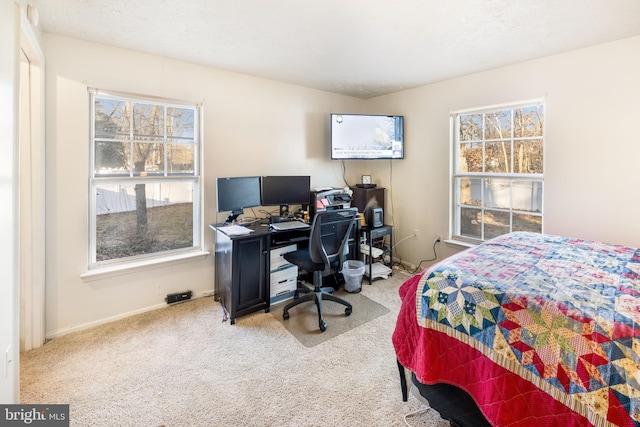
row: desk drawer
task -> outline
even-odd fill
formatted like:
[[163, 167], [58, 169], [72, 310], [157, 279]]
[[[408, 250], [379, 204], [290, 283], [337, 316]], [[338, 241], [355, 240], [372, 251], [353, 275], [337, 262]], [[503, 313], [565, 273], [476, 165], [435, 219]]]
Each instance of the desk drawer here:
[[291, 264], [283, 258], [283, 255], [287, 253], [292, 252], [297, 250], [297, 244], [294, 244], [270, 250], [270, 272], [281, 268], [286, 266]]
[[283, 268], [279, 270], [271, 272], [270, 277], [270, 303], [278, 302], [287, 299], [292, 298], [297, 285], [298, 267], [293, 265], [289, 267]]

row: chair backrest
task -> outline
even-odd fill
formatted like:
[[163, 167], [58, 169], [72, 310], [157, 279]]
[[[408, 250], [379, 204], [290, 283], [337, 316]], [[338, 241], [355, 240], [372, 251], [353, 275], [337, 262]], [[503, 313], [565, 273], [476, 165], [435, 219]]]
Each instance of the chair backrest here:
[[324, 263], [325, 267], [323, 275], [341, 271], [344, 260], [349, 251], [347, 243], [358, 212], [357, 208], [348, 208], [346, 209], [329, 210], [319, 212], [315, 215], [310, 233], [309, 248], [311, 260], [316, 263]]

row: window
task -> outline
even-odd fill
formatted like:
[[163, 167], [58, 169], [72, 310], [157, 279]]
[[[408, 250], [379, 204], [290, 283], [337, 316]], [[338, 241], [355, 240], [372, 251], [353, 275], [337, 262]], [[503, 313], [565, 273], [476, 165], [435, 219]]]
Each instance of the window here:
[[543, 150], [544, 106], [541, 100], [523, 104], [452, 113], [454, 164], [452, 182], [453, 209], [452, 220], [453, 238], [474, 243], [490, 239], [514, 231], [525, 231], [542, 232], [543, 208], [543, 167], [544, 163]]
[[91, 91], [91, 131], [90, 222], [90, 268], [122, 261], [130, 261], [152, 256], [169, 255], [201, 248], [200, 172], [199, 164], [200, 150], [200, 108], [196, 105], [101, 92]]

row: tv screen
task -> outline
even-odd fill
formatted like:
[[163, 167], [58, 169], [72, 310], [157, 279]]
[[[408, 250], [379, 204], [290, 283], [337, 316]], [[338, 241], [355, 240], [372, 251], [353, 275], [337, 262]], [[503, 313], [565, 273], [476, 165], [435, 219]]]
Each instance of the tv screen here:
[[331, 113], [331, 158], [336, 160], [359, 159], [404, 159], [403, 116], [351, 114], [341, 114]]
[[310, 202], [310, 176], [264, 176], [261, 181], [262, 187], [262, 196], [261, 201], [263, 206], [288, 205], [308, 205]]
[[262, 205], [260, 195], [261, 195], [260, 176], [248, 176], [244, 177], [221, 177], [217, 178], [217, 212], [230, 212], [238, 214], [242, 213], [243, 208], [248, 208]]

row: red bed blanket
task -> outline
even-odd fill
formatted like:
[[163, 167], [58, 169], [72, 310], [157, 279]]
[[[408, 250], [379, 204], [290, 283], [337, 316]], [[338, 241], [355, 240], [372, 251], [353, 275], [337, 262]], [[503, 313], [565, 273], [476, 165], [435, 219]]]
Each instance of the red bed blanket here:
[[[640, 426], [638, 382], [640, 378], [640, 330], [637, 322], [640, 317], [640, 250], [560, 237], [515, 233], [456, 255], [407, 280], [399, 289], [402, 305], [392, 339], [399, 362], [415, 373], [418, 380], [424, 384], [445, 383], [454, 385], [468, 392], [490, 423], [498, 427], [525, 426]], [[584, 281], [605, 284], [592, 296], [584, 288]], [[615, 310], [606, 311], [607, 301], [594, 301], [602, 294], [611, 294]], [[510, 285], [506, 290], [494, 285], [495, 278]], [[557, 302], [564, 292], [571, 295], [570, 301]], [[518, 282], [524, 291], [514, 292], [511, 282]], [[581, 300], [585, 312], [579, 313], [576, 309]], [[464, 277], [464, 271], [472, 270], [471, 279]], [[603, 325], [596, 325], [593, 318], [603, 320]], [[557, 333], [550, 328], [555, 325], [561, 327]], [[596, 248], [598, 256], [590, 254]], [[477, 290], [485, 287], [481, 296]], [[456, 297], [460, 306], [456, 312]]]

